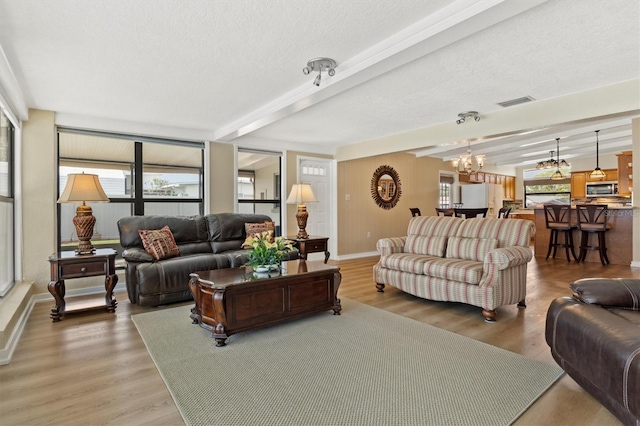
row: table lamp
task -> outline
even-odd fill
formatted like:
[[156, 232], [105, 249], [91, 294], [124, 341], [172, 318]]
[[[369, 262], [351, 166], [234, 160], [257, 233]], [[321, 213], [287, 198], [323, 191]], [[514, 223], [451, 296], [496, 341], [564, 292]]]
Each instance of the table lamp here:
[[310, 184], [294, 184], [286, 201], [287, 204], [298, 204], [298, 209], [296, 213], [296, 217], [299, 229], [296, 239], [308, 239], [309, 236], [305, 229], [307, 224], [308, 214], [307, 209], [305, 204], [311, 202], [318, 202], [313, 192]]
[[83, 202], [76, 208], [76, 215], [73, 220], [79, 241], [79, 245], [75, 251], [77, 255], [90, 254], [96, 251], [90, 241], [92, 236], [96, 218], [92, 215], [92, 211], [91, 207], [86, 205], [86, 201], [93, 202], [109, 202], [109, 198], [106, 195], [99, 181], [98, 175], [81, 173], [83, 174], [68, 174], [66, 186], [57, 203], [74, 203]]

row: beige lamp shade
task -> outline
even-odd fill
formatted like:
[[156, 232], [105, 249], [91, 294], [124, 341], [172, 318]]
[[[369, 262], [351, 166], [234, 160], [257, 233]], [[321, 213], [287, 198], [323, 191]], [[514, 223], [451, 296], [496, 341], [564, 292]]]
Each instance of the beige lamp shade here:
[[296, 215], [299, 230], [296, 238], [301, 239], [308, 239], [309, 235], [306, 231], [306, 227], [308, 216], [307, 209], [305, 203], [318, 202], [313, 192], [310, 184], [293, 184], [290, 194], [286, 201], [287, 204], [297, 204], [298, 208]]
[[110, 202], [100, 183], [98, 175], [92, 174], [68, 174], [67, 181], [65, 188], [58, 201], [58, 203], [86, 202]]
[[91, 239], [96, 219], [92, 214], [92, 208], [86, 205], [85, 201], [94, 202], [109, 202], [109, 198], [106, 195], [99, 181], [98, 175], [81, 173], [83, 174], [69, 174], [67, 178], [67, 182], [64, 190], [57, 203], [68, 203], [79, 202], [83, 203], [76, 208], [76, 215], [73, 220], [79, 242], [76, 252], [79, 255], [89, 255], [95, 252]]
[[311, 202], [318, 202], [313, 192], [310, 184], [294, 184], [288, 197], [286, 201], [287, 204], [299, 204], [297, 205], [305, 204]]

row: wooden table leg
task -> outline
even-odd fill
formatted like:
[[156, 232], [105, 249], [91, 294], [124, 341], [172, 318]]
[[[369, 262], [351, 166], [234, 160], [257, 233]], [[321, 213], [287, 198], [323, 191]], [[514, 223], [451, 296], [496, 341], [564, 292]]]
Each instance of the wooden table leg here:
[[105, 302], [107, 306], [107, 311], [111, 313], [115, 312], [117, 305], [117, 301], [113, 295], [113, 291], [115, 287], [119, 277], [115, 274], [111, 275], [107, 275], [105, 279], [105, 289], [106, 291]]
[[49, 292], [51, 293], [55, 300], [55, 305], [51, 310], [50, 317], [54, 322], [58, 322], [61, 318], [64, 313], [65, 307], [65, 303], [64, 299], [65, 295], [65, 284], [63, 279], [59, 281], [53, 281], [49, 282], [48, 287]]

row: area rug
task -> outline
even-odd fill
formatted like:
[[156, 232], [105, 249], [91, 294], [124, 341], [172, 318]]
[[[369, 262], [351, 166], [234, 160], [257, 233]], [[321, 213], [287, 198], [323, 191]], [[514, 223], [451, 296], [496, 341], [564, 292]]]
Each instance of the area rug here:
[[559, 367], [528, 359], [520, 355], [357, 302], [342, 298], [342, 315], [336, 317], [329, 311], [285, 324], [233, 335], [228, 339], [226, 347], [217, 347], [209, 332], [190, 322], [190, 305], [131, 317], [186, 423], [190, 425], [437, 425], [508, 425], [516, 419], [564, 373]]

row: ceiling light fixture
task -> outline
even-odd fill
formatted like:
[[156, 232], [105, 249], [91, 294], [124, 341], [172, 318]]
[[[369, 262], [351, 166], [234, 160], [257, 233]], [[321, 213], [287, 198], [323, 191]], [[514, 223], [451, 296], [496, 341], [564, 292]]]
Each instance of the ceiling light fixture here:
[[560, 162], [559, 155], [559, 142], [560, 138], [556, 138], [556, 142], [557, 146], [556, 153], [557, 158], [556, 159], [556, 170], [552, 176], [551, 175], [551, 180], [560, 180], [565, 178], [565, 177], [560, 170], [560, 167], [568, 167], [569, 165], [564, 159]]
[[457, 124], [461, 124], [465, 122], [465, 120], [469, 118], [473, 118], [475, 122], [479, 122], [480, 121], [480, 117], [478, 112], [476, 111], [465, 111], [467, 112], [462, 112], [458, 114], [459, 119], [455, 121]]
[[321, 74], [323, 70], [327, 70], [327, 74], [330, 76], [335, 76], [335, 68], [337, 67], [337, 63], [333, 59], [327, 58], [321, 57], [323, 58], [316, 58], [308, 61], [307, 66], [303, 68], [303, 73], [306, 75], [310, 74], [313, 71], [317, 71], [319, 72], [318, 76], [314, 79], [313, 83], [315, 86], [319, 86], [321, 82]]
[[477, 155], [475, 156], [477, 167], [477, 169], [473, 169], [472, 157], [473, 158], [470, 147], [470, 143], [469, 141], [467, 154], [463, 154], [458, 158], [451, 159], [453, 168], [460, 174], [469, 174], [474, 173], [482, 169], [483, 165], [484, 165], [485, 155]]
[[606, 175], [601, 169], [599, 166], [599, 140], [598, 135], [600, 130], [595, 130], [597, 142], [596, 143], [596, 167], [590, 174], [590, 178], [593, 179], [603, 179], [607, 176]]

